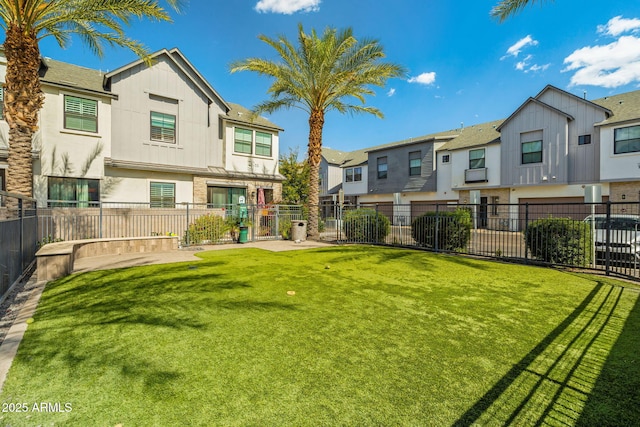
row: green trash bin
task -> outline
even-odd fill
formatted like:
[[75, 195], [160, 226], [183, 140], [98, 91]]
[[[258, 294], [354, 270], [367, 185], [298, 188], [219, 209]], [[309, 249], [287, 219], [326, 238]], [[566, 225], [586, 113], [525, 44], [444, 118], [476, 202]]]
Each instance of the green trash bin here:
[[248, 226], [240, 226], [239, 229], [238, 243], [247, 243], [248, 241]]

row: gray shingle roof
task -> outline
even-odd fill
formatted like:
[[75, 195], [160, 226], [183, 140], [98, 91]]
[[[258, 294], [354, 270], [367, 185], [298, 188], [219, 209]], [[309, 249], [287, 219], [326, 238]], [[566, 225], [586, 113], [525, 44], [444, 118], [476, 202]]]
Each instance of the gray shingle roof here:
[[263, 117], [255, 115], [252, 111], [238, 104], [232, 103], [227, 103], [231, 108], [226, 115], [220, 114], [221, 117], [233, 122], [272, 129], [273, 130], [283, 131], [285, 130]]
[[633, 120], [636, 120], [640, 118], [640, 90], [637, 91], [629, 92], [597, 99], [592, 102], [612, 111], [613, 115], [607, 119], [598, 124], [607, 125]]
[[477, 146], [500, 142], [500, 133], [496, 130], [504, 121], [504, 119], [494, 121], [470, 126], [469, 126], [459, 130], [457, 137], [443, 145], [438, 151], [446, 151], [462, 149]]
[[101, 71], [87, 68], [43, 57], [42, 61], [45, 66], [41, 68], [40, 77], [41, 82], [87, 92], [105, 95], [114, 96], [111, 92], [106, 90], [103, 86], [103, 79], [104, 75]]

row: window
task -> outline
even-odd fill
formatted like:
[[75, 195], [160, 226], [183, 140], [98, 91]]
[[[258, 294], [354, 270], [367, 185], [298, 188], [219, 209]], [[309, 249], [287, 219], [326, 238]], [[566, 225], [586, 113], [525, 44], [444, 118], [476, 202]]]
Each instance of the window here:
[[175, 183], [151, 182], [150, 185], [150, 207], [155, 208], [175, 208]]
[[421, 175], [421, 166], [422, 158], [420, 151], [409, 152], [409, 176], [417, 176]]
[[542, 140], [537, 141], [523, 142], [522, 145], [522, 164], [538, 163], [542, 162]]
[[387, 169], [387, 157], [386, 156], [377, 158], [377, 178], [380, 179], [386, 179], [388, 170]]
[[252, 136], [253, 132], [251, 130], [239, 128], [235, 128], [234, 147], [234, 151], [240, 153], [252, 154]]
[[[5, 169], [0, 169], [0, 190], [2, 191], [6, 191], [6, 178]], [[0, 207], [4, 206], [4, 200], [3, 196], [0, 196]]]
[[81, 207], [96, 206], [100, 199], [99, 194], [99, 189], [100, 185], [99, 180], [94, 179], [74, 178], [48, 177], [48, 192], [49, 206], [55, 207], [60, 206]]
[[362, 168], [360, 167], [356, 167], [354, 168], [350, 168], [346, 169], [346, 182], [357, 182], [362, 181]]
[[478, 149], [474, 150], [469, 150], [469, 169], [479, 169], [485, 167], [485, 149]]
[[636, 126], [614, 129], [614, 154], [619, 154], [633, 152], [640, 152], [640, 125]]
[[578, 138], [578, 145], [586, 145], [591, 144], [591, 134], [586, 134], [584, 135], [580, 135]]
[[449, 163], [450, 161], [450, 155], [448, 154], [444, 154], [446, 155], [442, 155], [442, 163]]
[[[246, 188], [231, 187], [227, 187], [207, 186], [207, 204], [213, 207], [218, 207], [233, 206], [239, 204], [239, 196], [244, 196], [246, 201]], [[265, 200], [267, 195], [265, 191]]]
[[496, 216], [500, 213], [498, 211], [499, 201], [499, 197], [497, 196], [492, 196], [491, 199], [491, 214], [495, 216]]
[[272, 135], [269, 133], [267, 133], [256, 131], [256, 144], [255, 151], [256, 155], [265, 156], [271, 157], [272, 153]]
[[161, 113], [151, 111], [151, 140], [156, 141], [170, 143], [176, 143], [176, 116], [174, 115]]
[[67, 129], [83, 131], [97, 133], [97, 118], [98, 114], [97, 101], [68, 95], [64, 95], [64, 128]]

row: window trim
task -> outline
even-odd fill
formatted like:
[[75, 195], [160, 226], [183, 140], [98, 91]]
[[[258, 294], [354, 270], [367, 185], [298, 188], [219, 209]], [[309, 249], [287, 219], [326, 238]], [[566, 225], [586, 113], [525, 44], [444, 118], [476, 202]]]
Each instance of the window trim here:
[[[632, 129], [637, 127], [640, 133], [640, 125], [633, 125], [631, 126], [622, 127], [613, 129], [613, 143], [614, 155], [622, 154], [635, 153], [640, 152], [640, 138], [629, 138], [622, 140], [617, 140], [618, 131]], [[638, 144], [639, 149], [635, 150], [631, 150], [621, 151], [618, 150], [618, 142], [625, 142], [629, 145], [629, 141], [637, 141], [636, 144]]]
[[[387, 156], [380, 156], [382, 157], [377, 157], [377, 179], [387, 179], [388, 177], [388, 167]], [[382, 170], [381, 166], [385, 166]]]
[[[543, 162], [543, 140], [535, 140], [529, 141], [521, 142], [521, 164], [525, 165], [526, 164], [535, 164]], [[540, 146], [540, 151], [531, 151], [525, 153], [524, 148], [525, 144], [532, 144], [537, 142]], [[531, 161], [525, 161], [525, 155], [531, 155], [539, 152], [539, 160], [536, 159]]]
[[[150, 110], [150, 140], [154, 142], [159, 142], [171, 144], [177, 144], [177, 115], [169, 113], [165, 113], [158, 111]], [[162, 120], [164, 125], [165, 117], [173, 117], [173, 135], [171, 140], [166, 139], [163, 131], [168, 128], [158, 126], [154, 126], [162, 130], [160, 132], [161, 136], [159, 139], [158, 137], [154, 138], [154, 133], [153, 131], [154, 127], [153, 123], [154, 119], [154, 114], [161, 115]]]
[[[175, 208], [176, 202], [176, 182], [153, 181], [149, 181], [149, 208]], [[153, 189], [154, 185], [167, 186], [171, 186], [173, 191], [172, 200], [174, 201], [165, 201], [165, 197], [164, 193], [160, 195], [160, 201], [153, 201]], [[162, 193], [165, 190], [161, 190]], [[166, 196], [168, 198], [170, 196]]]
[[[252, 155], [253, 153], [254, 138], [254, 134], [253, 130], [237, 126], [234, 126], [234, 141], [233, 152], [239, 154], [245, 154]], [[247, 132], [250, 138], [248, 142], [240, 139], [241, 144], [248, 145], [249, 151], [241, 151], [237, 149], [239, 140], [238, 141], [238, 131], [242, 131]]]
[[[273, 157], [273, 135], [272, 133], [255, 130], [254, 134], [255, 146], [254, 152], [255, 150], [255, 155], [265, 157]], [[269, 136], [269, 143], [268, 148], [269, 154], [260, 154], [257, 149], [266, 147], [268, 145], [258, 142], [258, 138], [259, 134]]]
[[[63, 94], [63, 129], [71, 131], [84, 132], [93, 134], [97, 134], [99, 131], [99, 103], [97, 99], [88, 98], [69, 94]], [[67, 121], [69, 117], [74, 115], [73, 113], [67, 110], [67, 99], [74, 98], [80, 100], [80, 113], [75, 113], [75, 119], [80, 119], [83, 124], [85, 120], [95, 120], [95, 130], [90, 130], [69, 126]], [[88, 114], [84, 114], [84, 100], [95, 104], [95, 116]]]
[[[409, 176], [421, 176], [422, 172], [422, 156], [421, 151], [413, 151], [408, 153], [409, 157]], [[416, 166], [412, 166], [412, 163], [417, 160], [418, 161], [418, 165]], [[414, 156], [417, 155], [417, 157]]]
[[[486, 164], [486, 148], [481, 148], [479, 149], [473, 149], [469, 150], [469, 169], [484, 169]], [[477, 153], [482, 152], [482, 157], [472, 158], [472, 153]]]
[[345, 174], [345, 182], [361, 182], [362, 180], [362, 167], [350, 167], [352, 168], [347, 168]]
[[443, 164], [448, 163], [450, 163], [450, 154], [443, 154], [441, 160]]
[[591, 134], [585, 134], [583, 135], [579, 135], [578, 138], [578, 144], [579, 146], [586, 145], [590, 145], [591, 143]]

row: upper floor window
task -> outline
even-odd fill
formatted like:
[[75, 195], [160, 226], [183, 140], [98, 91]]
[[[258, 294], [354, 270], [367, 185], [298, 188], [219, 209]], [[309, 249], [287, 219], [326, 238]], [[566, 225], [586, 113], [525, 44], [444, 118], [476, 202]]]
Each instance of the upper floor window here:
[[387, 157], [386, 156], [377, 158], [377, 178], [380, 179], [386, 179], [388, 170], [387, 167]]
[[150, 182], [150, 207], [155, 208], [175, 208], [175, 183], [155, 182]]
[[257, 155], [271, 157], [272, 153], [272, 134], [263, 132], [256, 131], [256, 141], [255, 154]]
[[633, 152], [640, 152], [640, 125], [616, 129], [614, 131], [614, 154], [619, 154]]
[[476, 149], [469, 151], [469, 169], [476, 169], [485, 168], [485, 149]]
[[523, 142], [522, 145], [522, 164], [541, 163], [542, 161], [542, 140], [537, 141]]
[[64, 128], [66, 129], [97, 133], [97, 127], [98, 109], [96, 100], [87, 99], [68, 95], [64, 95]]
[[357, 182], [362, 181], [362, 168], [360, 167], [356, 167], [354, 168], [350, 168], [346, 169], [346, 182]]
[[449, 154], [445, 154], [443, 155], [442, 156], [442, 163], [449, 163], [450, 161], [450, 156]]
[[591, 134], [586, 134], [584, 135], [580, 135], [578, 138], [578, 145], [586, 145], [591, 144]]
[[50, 206], [60, 206], [81, 207], [96, 206], [100, 199], [100, 181], [96, 179], [75, 178], [53, 177], [48, 177], [48, 197]]
[[176, 116], [174, 115], [156, 112], [151, 111], [151, 140], [169, 143], [176, 143]]
[[240, 153], [252, 154], [252, 136], [253, 132], [251, 130], [239, 128], [235, 128], [234, 147], [234, 151]]
[[409, 176], [417, 176], [421, 175], [421, 166], [422, 158], [420, 151], [409, 152]]

